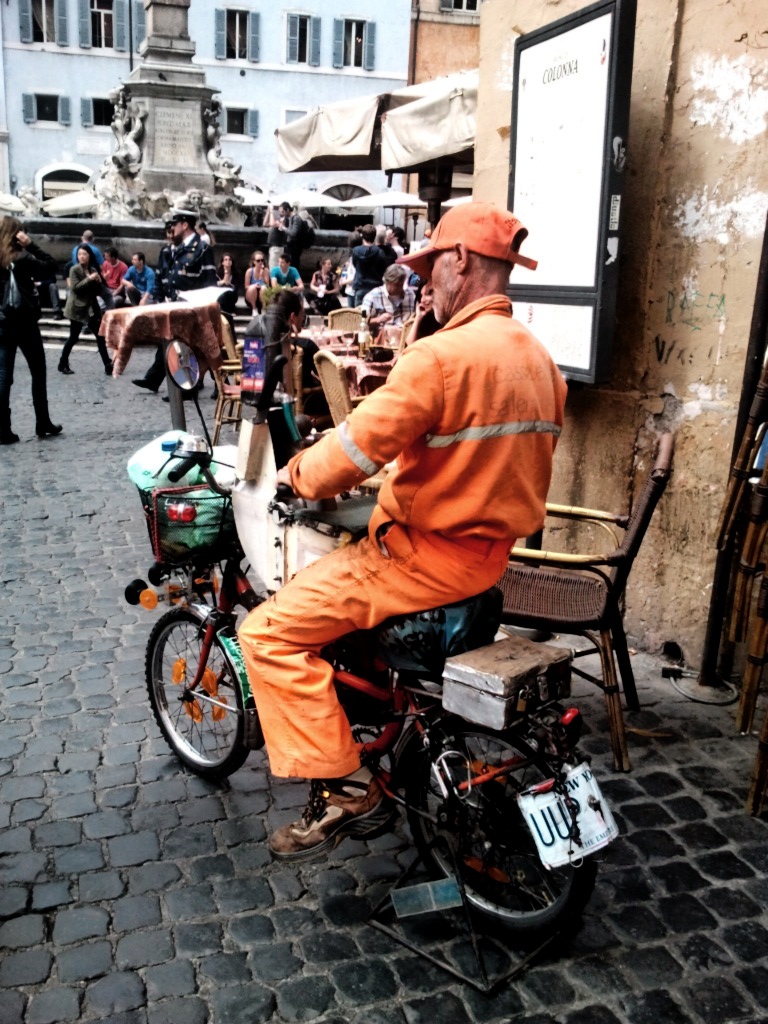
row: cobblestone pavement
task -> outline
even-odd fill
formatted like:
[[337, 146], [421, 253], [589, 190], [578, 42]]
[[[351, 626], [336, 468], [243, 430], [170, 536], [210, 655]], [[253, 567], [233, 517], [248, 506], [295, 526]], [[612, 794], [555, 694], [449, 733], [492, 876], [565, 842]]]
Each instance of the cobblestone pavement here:
[[[270, 862], [264, 841], [268, 830], [292, 817], [305, 798], [305, 786], [271, 780], [256, 754], [225, 786], [210, 785], [185, 772], [169, 753], [151, 718], [144, 687], [144, 645], [157, 614], [130, 607], [121, 598], [126, 581], [147, 571], [150, 550], [137, 496], [123, 469], [130, 453], [168, 426], [168, 406], [123, 381], [104, 378], [96, 353], [81, 345], [73, 354], [74, 377], [51, 374], [51, 408], [65, 433], [44, 441], [36, 440], [23, 360], [14, 389], [14, 425], [23, 442], [0, 450], [2, 614], [0, 632], [0, 1024], [98, 1021], [113, 1024], [251, 1024], [262, 1021], [401, 1024], [525, 1021], [529, 1024], [720, 1024], [768, 1020], [768, 850], [766, 820], [753, 820], [742, 811], [757, 741], [733, 733], [733, 709], [690, 703], [660, 679], [658, 662], [636, 656], [643, 711], [628, 717], [633, 773], [618, 777], [609, 770], [604, 716], [596, 692], [580, 683], [574, 695], [592, 729], [585, 744], [624, 833], [603, 855], [597, 886], [578, 934], [490, 998], [424, 962], [365, 923], [366, 913], [413, 856], [404, 827], [366, 845], [347, 840], [327, 860], [296, 868]], [[137, 353], [129, 378], [152, 354]]]

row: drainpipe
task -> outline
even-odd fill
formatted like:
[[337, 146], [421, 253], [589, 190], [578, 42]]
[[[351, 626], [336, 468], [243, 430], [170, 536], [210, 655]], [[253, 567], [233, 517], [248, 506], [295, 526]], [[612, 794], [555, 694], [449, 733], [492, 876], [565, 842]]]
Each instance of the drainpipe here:
[[419, 0], [412, 0], [412, 27], [409, 51], [409, 60], [408, 85], [415, 85], [415, 79], [418, 45], [418, 37], [420, 18], [420, 4]]

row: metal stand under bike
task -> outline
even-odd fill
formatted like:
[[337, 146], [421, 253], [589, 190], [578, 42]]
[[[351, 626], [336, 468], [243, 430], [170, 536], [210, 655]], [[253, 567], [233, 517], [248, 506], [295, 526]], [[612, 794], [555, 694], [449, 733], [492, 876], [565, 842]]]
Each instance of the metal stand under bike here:
[[[533, 950], [524, 952], [512, 950], [491, 936], [478, 934], [472, 918], [471, 908], [449, 835], [439, 831], [428, 845], [427, 852], [440, 845], [447, 853], [453, 868], [453, 875], [438, 881], [429, 881], [408, 885], [424, 861], [424, 854], [419, 854], [372, 911], [367, 922], [413, 952], [485, 994], [490, 994], [504, 983], [520, 974], [537, 955], [557, 937], [557, 931]], [[444, 921], [446, 912], [452, 912], [463, 926], [464, 938], [470, 940], [476, 973], [466, 973], [445, 955], [428, 949], [407, 936], [401, 921], [429, 914], [439, 914]], [[490, 979], [481, 941], [495, 950], [510, 966]]]

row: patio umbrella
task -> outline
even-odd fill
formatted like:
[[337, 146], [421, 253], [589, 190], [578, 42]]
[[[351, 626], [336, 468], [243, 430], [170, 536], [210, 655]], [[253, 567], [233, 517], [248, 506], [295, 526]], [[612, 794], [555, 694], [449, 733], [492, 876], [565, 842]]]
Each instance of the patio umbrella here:
[[333, 208], [342, 206], [341, 201], [324, 193], [300, 187], [296, 187], [269, 197], [269, 201], [274, 205], [278, 205], [283, 202], [287, 202], [292, 206], [300, 206], [310, 209]]
[[0, 211], [7, 213], [21, 213], [26, 212], [26, 207], [19, 197], [8, 193], [0, 193]]
[[94, 213], [99, 203], [96, 195], [91, 189], [82, 189], [77, 191], [54, 197], [43, 202], [42, 207], [44, 213], [53, 216], [65, 216]]
[[276, 135], [279, 168], [281, 172], [333, 170], [401, 170], [415, 168], [424, 163], [448, 157], [454, 158], [470, 153], [474, 145], [475, 117], [479, 72], [474, 69], [390, 92], [325, 105], [277, 130]]
[[344, 206], [351, 208], [407, 208], [416, 207], [423, 208], [427, 206], [426, 202], [420, 199], [418, 195], [398, 190], [388, 190], [382, 192], [360, 196], [344, 201]]
[[464, 205], [473, 201], [473, 195], [467, 195], [465, 196], [456, 197], [442, 203], [442, 208], [452, 208], [452, 207]]

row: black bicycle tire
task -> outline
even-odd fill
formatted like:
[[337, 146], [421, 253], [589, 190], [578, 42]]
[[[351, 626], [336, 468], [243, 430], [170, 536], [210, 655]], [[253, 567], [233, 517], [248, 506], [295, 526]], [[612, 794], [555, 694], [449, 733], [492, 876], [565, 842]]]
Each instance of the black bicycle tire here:
[[[185, 623], [200, 629], [204, 617], [189, 607], [185, 606], [171, 609], [156, 622], [148, 641], [145, 660], [146, 680], [150, 703], [155, 720], [169, 746], [184, 764], [197, 775], [212, 780], [218, 780], [228, 777], [243, 765], [250, 751], [244, 744], [244, 720], [242, 696], [236, 679], [232, 680], [231, 695], [235, 703], [236, 723], [234, 737], [228, 751], [223, 757], [207, 761], [201, 756], [194, 756], [192, 746], [174, 725], [175, 717], [188, 729], [193, 728], [181, 717], [182, 707], [176, 716], [171, 713], [160, 681], [156, 677], [156, 658], [161, 657], [160, 645], [166, 641], [173, 626]], [[221, 654], [223, 664], [230, 665], [219, 639], [214, 637], [214, 647]]]
[[[593, 857], [585, 858], [578, 867], [562, 869], [554, 876], [535, 858], [542, 879], [566, 879], [567, 889], [552, 904], [536, 911], [510, 910], [499, 897], [496, 901], [476, 891], [476, 877], [470, 868], [462, 871], [462, 851], [459, 845], [457, 859], [468, 902], [473, 909], [502, 927], [505, 933], [516, 937], [523, 943], [537, 942], [556, 933], [567, 932], [577, 925], [595, 886], [597, 864]], [[426, 751], [419, 750], [419, 738], [416, 733], [402, 750], [409, 766], [404, 773], [408, 821], [414, 841], [428, 871], [435, 878], [442, 878], [452, 873], [452, 865], [445, 856], [441, 858], [429, 844], [437, 828], [421, 812], [433, 812], [429, 805], [431, 768], [432, 762]], [[543, 758], [537, 758], [521, 738], [510, 733], [501, 734], [450, 715], [441, 723], [444, 731], [455, 737], [471, 735], [488, 737], [532, 758], [532, 770], [540, 777], [553, 774]], [[514, 801], [507, 799], [504, 806], [511, 824], [509, 836], [514, 836], [513, 851], [517, 848], [524, 852], [527, 863], [532, 869], [535, 846]], [[479, 789], [492, 793], [498, 784], [492, 781]], [[491, 881], [482, 878], [487, 890], [491, 889]], [[514, 822], [519, 830], [513, 833]]]

